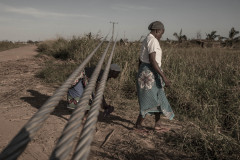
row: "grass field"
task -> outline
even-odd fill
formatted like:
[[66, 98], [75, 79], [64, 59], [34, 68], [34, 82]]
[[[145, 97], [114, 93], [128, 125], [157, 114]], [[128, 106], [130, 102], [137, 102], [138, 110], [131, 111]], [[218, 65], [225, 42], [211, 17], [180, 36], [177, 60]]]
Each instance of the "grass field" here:
[[[172, 138], [173, 135], [169, 134], [166, 138], [175, 148], [186, 152], [199, 154], [207, 159], [235, 159], [239, 158], [240, 142], [240, 68], [240, 50], [236, 50], [225, 48], [210, 48], [190, 47], [186, 48], [180, 47], [174, 47], [162, 42], [161, 46], [163, 50], [163, 69], [169, 79], [171, 80], [172, 84], [170, 88], [166, 90], [168, 98], [175, 112], [177, 119], [186, 125], [183, 130]], [[45, 67], [38, 75], [38, 77], [44, 78], [46, 82], [60, 85], [96, 46], [101, 41], [96, 37], [89, 39], [88, 37], [74, 37], [70, 39], [59, 38], [51, 41], [45, 41], [38, 45], [39, 56], [47, 55]], [[138, 56], [141, 46], [140, 41], [123, 46], [117, 44], [113, 61], [121, 66], [122, 72], [117, 82], [113, 82], [112, 88], [107, 88], [116, 94], [106, 93], [106, 98], [113, 99], [116, 95], [123, 100], [128, 99], [137, 99], [135, 84], [135, 77], [138, 70]], [[92, 59], [88, 66], [93, 66], [97, 63], [106, 44], [104, 44]]]

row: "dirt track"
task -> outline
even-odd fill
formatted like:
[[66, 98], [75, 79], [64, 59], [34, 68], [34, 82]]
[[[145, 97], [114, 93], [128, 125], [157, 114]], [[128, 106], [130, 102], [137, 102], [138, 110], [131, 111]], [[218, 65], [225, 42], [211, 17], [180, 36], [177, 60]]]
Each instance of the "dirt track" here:
[[[41, 69], [42, 60], [33, 56], [37, 54], [35, 46], [26, 46], [6, 51], [0, 53], [0, 122], [0, 151], [4, 148], [23, 126], [34, 114], [38, 109], [53, 93], [56, 89], [54, 87], [44, 83], [34, 75]], [[135, 132], [132, 129], [138, 113], [136, 106], [132, 106], [134, 100], [127, 100], [123, 102], [117, 98], [114, 101], [108, 100], [108, 102], [115, 106], [115, 111], [109, 118], [105, 119], [101, 117], [102, 111], [100, 114], [94, 139], [91, 147], [91, 151], [89, 159], [156, 159], [188, 159], [188, 157], [183, 153], [174, 150], [166, 144], [163, 134], [152, 134], [145, 136]], [[23, 153], [19, 158], [21, 160], [46, 160], [50, 155], [55, 144], [70, 116], [71, 112], [66, 107], [66, 102], [64, 98], [46, 121], [42, 127]], [[166, 119], [163, 123], [170, 124], [173, 131], [176, 132], [180, 127], [177, 121], [168, 122]], [[152, 117], [145, 122], [150, 128], [153, 124]]]

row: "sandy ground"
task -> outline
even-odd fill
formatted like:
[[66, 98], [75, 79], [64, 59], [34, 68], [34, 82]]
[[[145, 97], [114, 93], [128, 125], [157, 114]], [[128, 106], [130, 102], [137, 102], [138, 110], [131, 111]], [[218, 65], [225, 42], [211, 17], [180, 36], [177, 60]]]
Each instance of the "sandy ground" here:
[[[57, 88], [49, 85], [43, 82], [39, 79], [35, 77], [36, 73], [42, 68], [43, 61], [39, 58], [34, 57], [37, 53], [35, 50], [37, 46], [26, 46], [23, 47], [6, 51], [0, 52], [0, 133], [0, 151], [2, 151], [11, 140], [19, 131], [23, 126], [36, 112], [41, 106], [54, 92]], [[115, 101], [107, 99], [110, 104], [115, 106], [115, 112], [107, 118], [102, 118], [102, 110], [98, 119], [97, 128], [91, 148], [89, 159], [134, 159], [138, 160], [145, 159], [154, 159], [158, 160], [165, 159], [192, 159], [184, 153], [173, 149], [165, 140], [166, 133], [152, 133], [148, 135], [140, 134], [133, 130], [133, 126], [135, 122], [138, 112], [135, 105], [137, 100], [130, 100], [122, 101], [116, 97]], [[19, 158], [21, 160], [44, 160], [48, 159], [59, 137], [71, 114], [71, 113], [66, 107], [66, 99], [63, 99], [45, 122], [42, 128], [38, 131], [36, 135]], [[180, 123], [175, 120], [170, 122], [166, 119], [162, 122], [172, 128], [170, 132], [178, 132], [182, 127]], [[147, 124], [149, 128], [153, 127], [153, 117], [146, 119], [145, 125]]]

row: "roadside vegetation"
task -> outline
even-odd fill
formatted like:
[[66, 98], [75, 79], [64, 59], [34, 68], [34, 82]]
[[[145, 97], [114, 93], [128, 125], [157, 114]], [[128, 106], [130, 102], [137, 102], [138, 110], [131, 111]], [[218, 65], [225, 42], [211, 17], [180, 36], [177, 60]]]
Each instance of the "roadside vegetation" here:
[[21, 42], [15, 42], [4, 40], [6, 41], [0, 41], [0, 51], [9, 50], [7, 49], [17, 48], [21, 46], [26, 45]]
[[[161, 46], [163, 50], [163, 68], [172, 83], [170, 88], [166, 89], [167, 95], [176, 115], [176, 118], [184, 124], [182, 131], [178, 133], [169, 133], [164, 136], [169, 145], [188, 154], [198, 155], [199, 159], [238, 159], [240, 147], [240, 50], [225, 48], [178, 47], [172, 46], [162, 41]], [[73, 37], [70, 39], [59, 38], [55, 40], [41, 42], [38, 46], [39, 56], [46, 59], [45, 67], [42, 71], [38, 73], [38, 77], [43, 78], [46, 82], [60, 85], [64, 81], [95, 47], [99, 44], [100, 40], [97, 36], [86, 36], [80, 37]], [[141, 45], [139, 41], [134, 42], [130, 42], [126, 45], [117, 44], [113, 61], [121, 66], [122, 72], [118, 82], [111, 86], [107, 86], [112, 92], [106, 92], [106, 98], [113, 99], [116, 97], [121, 97], [122, 101], [126, 100], [137, 99], [136, 93], [135, 82], [136, 75], [138, 68], [138, 56]], [[106, 45], [105, 42], [87, 66], [96, 65]], [[137, 101], [133, 101], [138, 106]]]

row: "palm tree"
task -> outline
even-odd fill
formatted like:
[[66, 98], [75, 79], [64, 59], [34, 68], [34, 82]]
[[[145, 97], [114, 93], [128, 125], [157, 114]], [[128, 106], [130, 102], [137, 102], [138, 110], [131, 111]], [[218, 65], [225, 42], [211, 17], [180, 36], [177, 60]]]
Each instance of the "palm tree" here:
[[238, 41], [240, 37], [240, 36], [236, 37], [235, 37], [238, 33], [239, 35], [239, 31], [237, 31], [233, 28], [235, 27], [232, 27], [229, 33], [229, 39], [234, 41]]
[[176, 33], [176, 32], [173, 34], [177, 39], [180, 44], [182, 41], [186, 41], [187, 39], [186, 35], [182, 35], [182, 29], [181, 29], [179, 34]]
[[214, 41], [216, 37], [219, 37], [221, 35], [216, 35], [217, 31], [213, 31], [209, 34], [206, 34], [207, 38], [206, 36], [206, 40], [209, 40]]
[[233, 44], [234, 43], [239, 41], [240, 40], [240, 36], [236, 37], [237, 34], [239, 34], [239, 31], [236, 31], [234, 28], [233, 26], [229, 32], [229, 37], [227, 37], [229, 38], [223, 37], [227, 40], [225, 41], [227, 46], [232, 46]]

